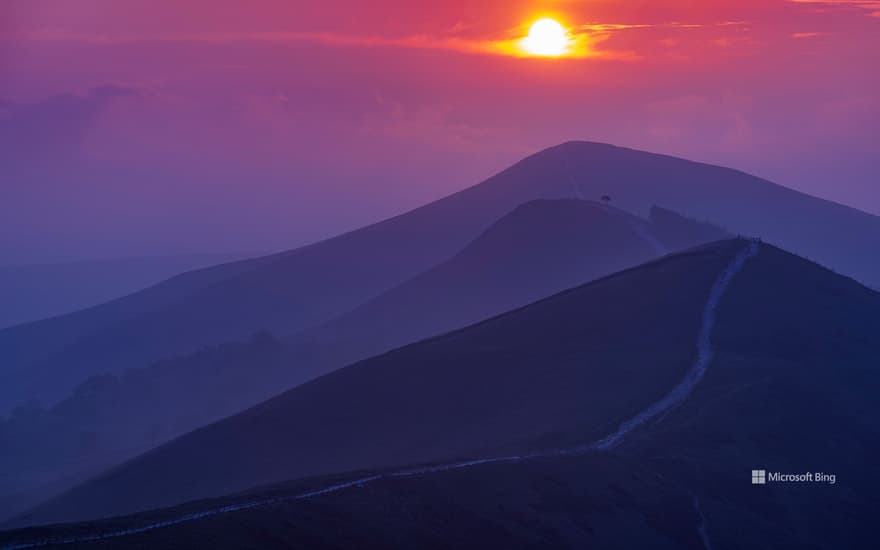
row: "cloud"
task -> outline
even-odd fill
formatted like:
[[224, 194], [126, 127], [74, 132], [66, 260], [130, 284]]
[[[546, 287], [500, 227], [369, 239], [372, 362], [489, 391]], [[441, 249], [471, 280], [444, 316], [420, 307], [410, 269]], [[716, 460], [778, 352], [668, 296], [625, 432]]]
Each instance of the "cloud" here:
[[750, 115], [754, 108], [754, 98], [744, 95], [725, 93], [715, 97], [692, 94], [647, 103], [642, 109], [644, 114], [641, 120], [646, 137], [666, 146], [675, 145], [680, 148], [689, 147], [701, 149], [704, 153], [735, 152], [752, 149], [760, 138], [756, 135]]
[[114, 85], [103, 85], [90, 89], [86, 94], [60, 94], [51, 96], [41, 101], [19, 105], [8, 105], [0, 121], [0, 159], [7, 165], [28, 170], [44, 166], [49, 167], [70, 158], [77, 153], [87, 132], [95, 123], [100, 114], [114, 101], [123, 97], [139, 96], [138, 92], [131, 88]]
[[[164, 42], [173, 43], [207, 43], [226, 44], [240, 42], [284, 44], [303, 42], [333, 47], [390, 47], [455, 51], [460, 53], [524, 57], [533, 57], [522, 44], [528, 31], [528, 26], [520, 26], [489, 36], [478, 38], [468, 38], [456, 35], [464, 28], [463, 24], [456, 24], [446, 33], [437, 35], [423, 34], [400, 36], [362, 35], [338, 32], [289, 31], [269, 32], [222, 32], [156, 35], [113, 35], [77, 33], [47, 30], [29, 32], [16, 37], [20, 39], [53, 42], [74, 42], [101, 45], [111, 45]], [[742, 22], [728, 21], [710, 25], [681, 23], [643, 24], [603, 23], [595, 22], [573, 26], [568, 29], [570, 44], [566, 58], [596, 58], [626, 60], [640, 59], [639, 55], [629, 50], [601, 49], [597, 45], [606, 41], [615, 33], [643, 29], [690, 29], [742, 25]]]
[[373, 139], [377, 136], [408, 143], [419, 142], [469, 155], [508, 152], [525, 155], [531, 152], [527, 144], [527, 132], [515, 125], [493, 126], [474, 125], [465, 121], [463, 117], [456, 117], [452, 108], [445, 105], [435, 105], [408, 107], [401, 101], [391, 100], [377, 95], [376, 100], [382, 111], [364, 116], [359, 131], [363, 132]]
[[[281, 44], [303, 42], [335, 47], [398, 47], [403, 48], [445, 50], [471, 54], [482, 54], [524, 57], [530, 56], [521, 46], [522, 36], [517, 36], [515, 28], [499, 36], [481, 39], [467, 38], [451, 35], [438, 35], [420, 34], [396, 37], [373, 35], [361, 35], [333, 32], [235, 32], [140, 36], [104, 35], [47, 31], [31, 32], [19, 37], [31, 40], [69, 42], [111, 45], [158, 42], [191, 43], [210, 43], [225, 44], [237, 42], [256, 42]], [[570, 57], [616, 57], [613, 53], [596, 51], [590, 47], [592, 42], [586, 32], [578, 31], [574, 37]]]
[[791, 37], [795, 39], [804, 39], [815, 38], [823, 36], [827, 36], [831, 33], [823, 32], [797, 32], [791, 34]]

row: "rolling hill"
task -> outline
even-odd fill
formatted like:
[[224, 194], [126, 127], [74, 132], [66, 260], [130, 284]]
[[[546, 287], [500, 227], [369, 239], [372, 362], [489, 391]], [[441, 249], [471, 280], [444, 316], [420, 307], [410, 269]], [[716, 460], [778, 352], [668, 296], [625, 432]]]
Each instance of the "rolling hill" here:
[[716, 278], [742, 244], [733, 240], [707, 249], [669, 257], [566, 292], [468, 328], [371, 358], [303, 385], [240, 414], [195, 431], [132, 460], [38, 508], [26, 521], [67, 521], [142, 510], [237, 491], [274, 481], [362, 469], [578, 444], [594, 440], [666, 392], [688, 370], [701, 320], [701, 309]]
[[665, 239], [672, 245], [695, 244], [726, 236], [720, 229], [686, 219], [656, 207], [649, 222], [607, 206], [574, 199], [530, 201], [502, 218], [455, 256], [327, 324], [283, 341], [263, 331], [246, 341], [213, 346], [188, 355], [162, 360], [148, 367], [92, 376], [52, 408], [22, 407], [0, 425], [0, 473], [0, 520], [10, 517], [119, 462], [181, 434], [244, 409], [318, 375], [399, 346], [484, 319], [607, 274], [655, 258]]
[[[5, 383], [0, 388], [0, 411], [6, 411], [17, 405], [47, 396], [59, 396], [83, 379], [65, 373], [62, 351], [82, 340], [113, 326], [166, 307], [203, 288], [271, 261], [269, 257], [227, 263], [180, 274], [136, 293], [69, 314], [9, 327], [0, 331], [0, 381]], [[49, 381], [42, 390], [27, 386], [29, 380], [40, 373], [30, 373], [30, 366], [37, 370], [41, 364], [50, 363], [56, 356], [59, 382]], [[84, 372], [93, 374], [119, 368], [111, 363], [104, 365], [96, 365]]]
[[445, 260], [515, 206], [534, 199], [610, 195], [616, 206], [644, 215], [652, 204], [660, 204], [694, 218], [712, 221], [735, 233], [759, 236], [872, 284], [880, 279], [877, 244], [880, 240], [880, 219], [872, 215], [809, 196], [733, 170], [601, 144], [572, 141], [538, 153], [475, 186], [402, 215], [320, 243], [268, 257], [193, 272], [173, 282], [83, 312], [0, 331], [0, 411], [37, 397], [48, 404], [62, 398], [77, 384], [95, 374], [143, 366], [163, 357], [194, 351], [200, 347], [243, 338], [262, 328], [285, 335], [320, 325]]
[[[239, 491], [247, 487], [276, 482], [244, 493], [106, 521], [20, 530], [0, 535], [5, 544], [116, 534], [96, 545], [126, 543], [168, 548], [210, 543], [220, 548], [256, 545], [273, 549], [306, 542], [313, 548], [376, 547], [478, 547], [503, 541], [513, 547], [684, 547], [703, 548], [856, 547], [873, 536], [872, 519], [879, 509], [880, 474], [872, 454], [880, 445], [880, 412], [874, 398], [880, 379], [874, 359], [880, 351], [880, 296], [862, 285], [769, 245], [754, 246], [739, 240], [704, 246], [608, 277], [468, 328], [364, 361], [302, 386], [246, 412], [197, 431], [131, 461], [35, 511], [33, 518], [52, 521], [103, 516]], [[750, 484], [751, 469], [834, 474], [836, 482]], [[610, 434], [623, 434], [605, 446]]]

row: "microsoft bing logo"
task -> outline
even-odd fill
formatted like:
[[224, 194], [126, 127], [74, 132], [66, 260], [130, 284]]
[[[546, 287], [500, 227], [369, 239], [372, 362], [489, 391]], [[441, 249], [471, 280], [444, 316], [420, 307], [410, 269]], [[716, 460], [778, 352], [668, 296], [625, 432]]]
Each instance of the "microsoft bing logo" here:
[[751, 480], [752, 484], [766, 484], [766, 470], [751, 470]]

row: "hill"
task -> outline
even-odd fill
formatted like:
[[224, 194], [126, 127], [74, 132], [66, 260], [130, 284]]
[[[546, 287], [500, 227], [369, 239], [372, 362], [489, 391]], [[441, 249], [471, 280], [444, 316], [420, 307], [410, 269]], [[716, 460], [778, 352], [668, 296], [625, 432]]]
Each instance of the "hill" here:
[[[146, 509], [173, 493], [183, 500], [209, 494], [211, 484], [232, 493], [247, 475], [254, 486], [285, 473], [300, 480], [255, 489], [245, 493], [107, 521], [3, 533], [4, 543], [116, 533], [102, 544], [134, 544], [167, 548], [209, 543], [220, 548], [254, 545], [277, 549], [295, 542], [317, 548], [482, 546], [499, 543], [513, 547], [801, 547], [824, 548], [856, 547], [871, 537], [880, 480], [872, 451], [880, 446], [880, 412], [874, 398], [880, 379], [873, 361], [879, 351], [880, 295], [852, 281], [766, 244], [744, 257], [746, 243], [731, 240], [683, 253], [580, 287], [461, 331], [392, 352], [319, 379], [242, 414], [179, 439], [97, 479], [41, 510], [63, 520], [77, 514], [106, 515], [138, 498]], [[821, 482], [773, 482], [752, 486], [750, 472], [756, 468], [777, 472], [826, 474]], [[323, 478], [313, 475], [360, 468], [369, 470]], [[623, 434], [607, 446], [608, 434]]]
[[[63, 351], [79, 342], [114, 326], [164, 308], [199, 290], [268, 262], [272, 259], [268, 257], [226, 263], [180, 274], [140, 291], [117, 299], [72, 313], [6, 328], [0, 331], [0, 395], [0, 412], [5, 412], [20, 404], [42, 398], [50, 402], [72, 388], [76, 383], [86, 379], [75, 373], [66, 373]], [[47, 371], [45, 375], [51, 378], [52, 370], [48, 365], [56, 366], [57, 381], [49, 380], [44, 387], [31, 387], [28, 381], [37, 378], [41, 367]], [[111, 363], [94, 365], [83, 372], [93, 374], [119, 368]]]
[[0, 313], [0, 329], [12, 326], [69, 313], [118, 298], [160, 282], [183, 272], [240, 259], [243, 255], [203, 254], [162, 257], [142, 257], [14, 266], [0, 266], [0, 301], [4, 306]]
[[733, 169], [692, 162], [678, 158], [606, 145], [582, 142], [568, 142], [546, 150], [523, 161], [544, 168], [545, 176], [571, 183], [576, 196], [597, 197], [608, 193], [616, 206], [642, 215], [656, 203], [695, 219], [709, 220], [735, 234], [754, 236], [826, 266], [866, 284], [872, 284], [880, 280], [880, 247], [880, 217], [796, 191]]
[[704, 302], [715, 279], [742, 245], [735, 241], [671, 257], [574, 289], [485, 322], [363, 361], [305, 384], [249, 410], [186, 435], [130, 461], [40, 507], [28, 520], [42, 522], [88, 518], [153, 508], [209, 496], [216, 496], [275, 481], [353, 470], [552, 447], [586, 442], [597, 438], [665, 393], [689, 369]]
[[520, 204], [534, 199], [610, 195], [615, 206], [644, 215], [653, 204], [660, 204], [688, 216], [712, 221], [735, 233], [758, 236], [815, 259], [842, 272], [872, 283], [880, 279], [876, 242], [880, 242], [880, 218], [800, 193], [736, 171], [602, 144], [571, 142], [539, 152], [477, 185], [397, 217], [310, 246], [248, 262], [191, 273], [185, 279], [190, 285], [167, 285], [71, 316], [0, 331], [0, 411], [35, 398], [54, 403], [90, 375], [145, 365], [162, 357], [194, 351], [200, 347], [244, 338], [261, 328], [285, 335], [325, 323], [452, 256], [496, 220]]
[[186, 432], [242, 410], [316, 376], [395, 347], [485, 319], [587, 281], [654, 258], [658, 248], [666, 249], [658, 236], [674, 232], [677, 244], [694, 244], [724, 235], [723, 231], [666, 212], [659, 221], [648, 222], [607, 206], [569, 198], [526, 203], [508, 214], [452, 258], [331, 322], [283, 341], [264, 331], [247, 340], [208, 347], [195, 353], [159, 361], [148, 367], [92, 376], [54, 407], [20, 406], [6, 421], [0, 420], [0, 470], [8, 474], [0, 477], [0, 520], [23, 511], [114, 464]]

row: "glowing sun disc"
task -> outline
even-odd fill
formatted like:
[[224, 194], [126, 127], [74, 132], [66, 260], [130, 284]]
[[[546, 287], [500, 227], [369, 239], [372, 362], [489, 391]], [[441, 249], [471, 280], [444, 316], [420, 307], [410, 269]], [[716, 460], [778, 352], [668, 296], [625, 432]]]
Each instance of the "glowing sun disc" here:
[[569, 44], [569, 40], [565, 29], [557, 21], [547, 18], [543, 18], [533, 23], [524, 42], [525, 49], [530, 53], [534, 55], [545, 56], [556, 56], [563, 55], [567, 51]]

